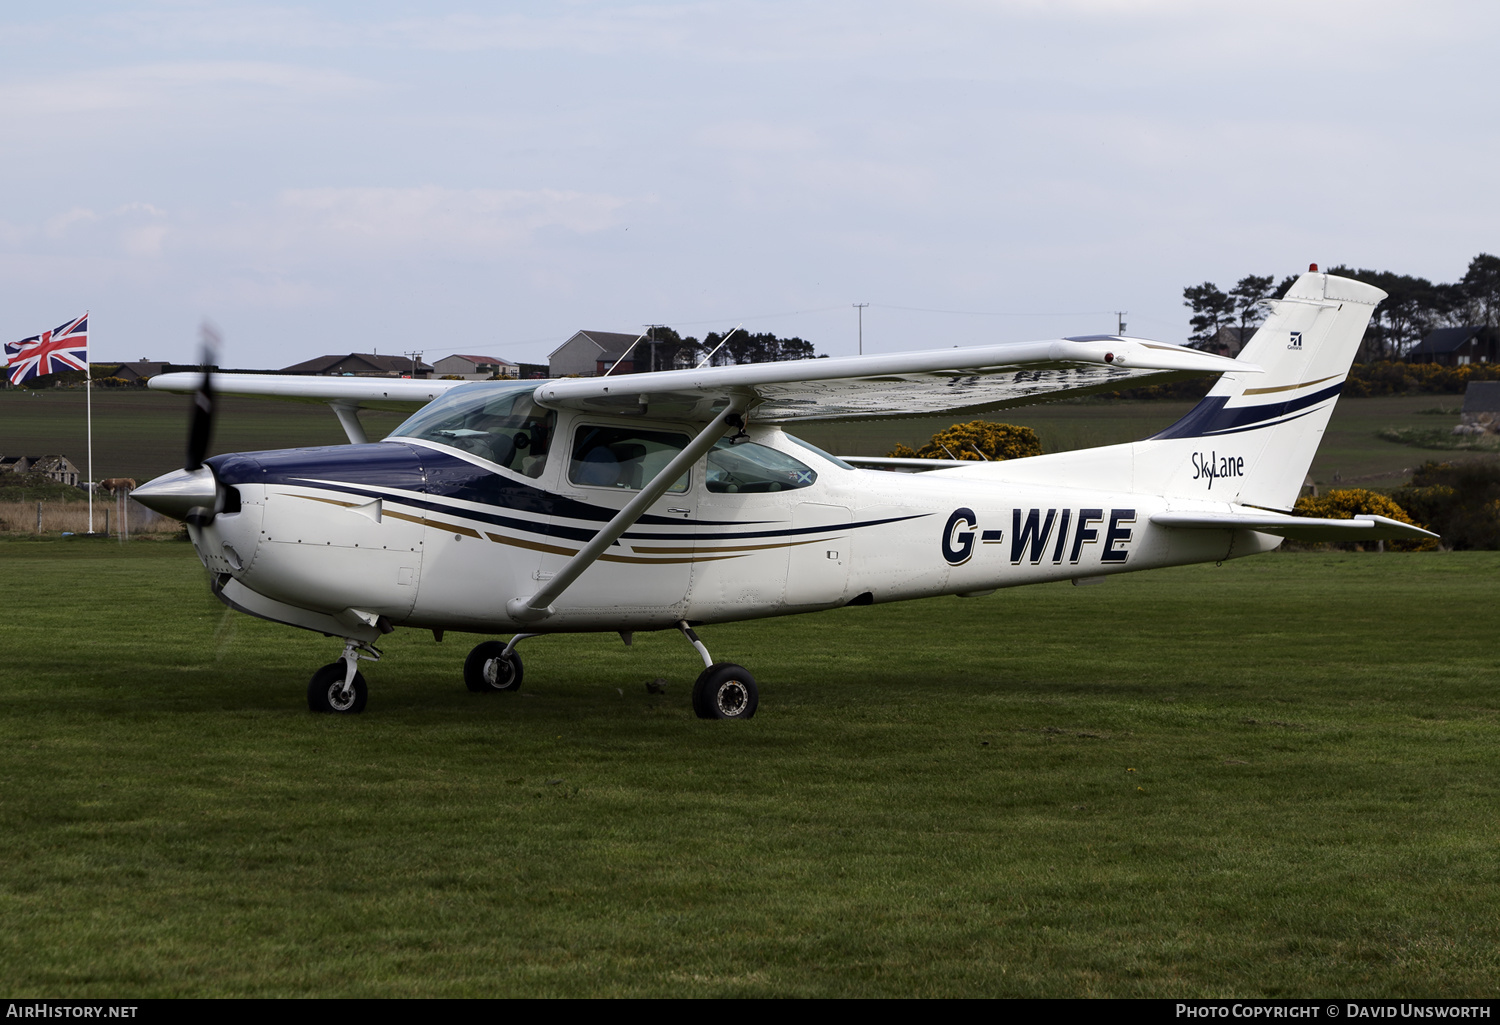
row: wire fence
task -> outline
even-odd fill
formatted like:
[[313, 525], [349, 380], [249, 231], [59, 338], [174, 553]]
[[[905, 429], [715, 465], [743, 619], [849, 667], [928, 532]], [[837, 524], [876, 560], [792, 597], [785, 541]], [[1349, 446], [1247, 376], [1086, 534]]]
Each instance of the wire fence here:
[[[87, 503], [54, 501], [0, 501], [0, 533], [50, 535], [86, 533], [90, 527]], [[181, 526], [178, 521], [162, 516], [122, 495], [117, 498], [102, 497], [95, 500], [93, 514], [93, 531], [126, 540], [132, 536], [142, 534], [158, 536], [176, 533]]]

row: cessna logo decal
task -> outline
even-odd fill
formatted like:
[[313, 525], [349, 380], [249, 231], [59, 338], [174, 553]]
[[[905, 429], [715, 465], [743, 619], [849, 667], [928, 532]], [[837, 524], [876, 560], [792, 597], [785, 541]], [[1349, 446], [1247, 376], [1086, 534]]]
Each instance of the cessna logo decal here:
[[1290, 340], [1287, 348], [1294, 350], [1302, 350], [1302, 338], [1303, 336], [1301, 331], [1292, 331], [1290, 334]]
[[1211, 491], [1214, 479], [1244, 477], [1244, 456], [1229, 456], [1219, 457], [1214, 450], [1206, 455], [1200, 452], [1193, 453], [1192, 460], [1194, 469], [1193, 480], [1207, 480], [1207, 489]]

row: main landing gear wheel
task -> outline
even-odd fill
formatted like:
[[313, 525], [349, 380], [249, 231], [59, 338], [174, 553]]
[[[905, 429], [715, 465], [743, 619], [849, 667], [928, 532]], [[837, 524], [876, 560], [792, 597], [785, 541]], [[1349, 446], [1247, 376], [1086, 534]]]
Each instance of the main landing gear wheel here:
[[758, 688], [753, 676], [741, 666], [731, 663], [717, 663], [704, 670], [695, 683], [693, 690], [693, 708], [698, 717], [706, 719], [732, 719], [741, 720], [753, 717], [758, 707]]
[[356, 672], [349, 689], [345, 691], [346, 663], [342, 660], [321, 667], [314, 673], [308, 686], [308, 702], [310, 710], [314, 712], [345, 714], [357, 714], [365, 709], [368, 696], [366, 681], [360, 673]]
[[509, 654], [505, 653], [506, 645], [497, 641], [489, 641], [478, 644], [467, 657], [464, 666], [464, 682], [471, 692], [486, 693], [516, 691], [520, 688], [523, 677], [523, 666], [519, 653], [512, 649]]

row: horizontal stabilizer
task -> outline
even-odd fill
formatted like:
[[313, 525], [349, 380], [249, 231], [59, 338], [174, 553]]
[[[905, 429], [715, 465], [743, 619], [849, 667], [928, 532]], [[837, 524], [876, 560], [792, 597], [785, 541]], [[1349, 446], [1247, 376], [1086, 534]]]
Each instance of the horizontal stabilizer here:
[[1376, 514], [1364, 514], [1348, 519], [1337, 519], [1301, 517], [1259, 510], [1250, 510], [1242, 512], [1166, 512], [1153, 515], [1150, 522], [1158, 526], [1189, 529], [1248, 529], [1299, 541], [1320, 542], [1438, 538], [1437, 534], [1419, 527]]

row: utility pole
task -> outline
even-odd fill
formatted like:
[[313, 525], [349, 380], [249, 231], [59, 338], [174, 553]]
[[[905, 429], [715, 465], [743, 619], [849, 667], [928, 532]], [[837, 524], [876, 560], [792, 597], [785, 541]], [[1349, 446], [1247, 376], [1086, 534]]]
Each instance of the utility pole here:
[[862, 315], [863, 309], [871, 304], [867, 303], [858, 303], [852, 304], [858, 311], [858, 353], [862, 356]]
[[410, 378], [415, 380], [417, 375], [416, 367], [417, 363], [423, 355], [423, 351], [409, 351], [404, 354], [411, 359], [412, 363]]
[[648, 342], [650, 349], [650, 362], [649, 369], [654, 372], [658, 369], [657, 350], [658, 341], [655, 338], [654, 333], [656, 328], [666, 326], [658, 324], [647, 324], [647, 331]]
[[1123, 318], [1129, 311], [1115, 311], [1117, 318], [1117, 335], [1123, 336], [1126, 328], [1126, 324]]

